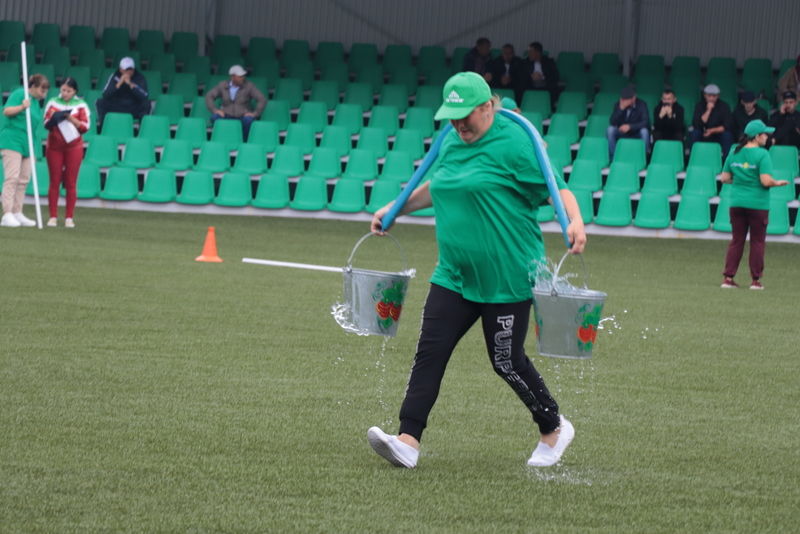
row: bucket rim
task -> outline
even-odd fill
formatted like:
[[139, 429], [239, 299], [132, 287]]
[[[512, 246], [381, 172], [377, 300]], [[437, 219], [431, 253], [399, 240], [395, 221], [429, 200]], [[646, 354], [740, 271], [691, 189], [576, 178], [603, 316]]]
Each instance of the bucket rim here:
[[350, 274], [363, 274], [372, 275], [389, 276], [408, 279], [412, 279], [415, 275], [414, 269], [407, 269], [403, 271], [396, 272], [392, 271], [383, 271], [359, 268], [352, 267], [351, 265], [347, 265], [344, 269], [343, 272]]

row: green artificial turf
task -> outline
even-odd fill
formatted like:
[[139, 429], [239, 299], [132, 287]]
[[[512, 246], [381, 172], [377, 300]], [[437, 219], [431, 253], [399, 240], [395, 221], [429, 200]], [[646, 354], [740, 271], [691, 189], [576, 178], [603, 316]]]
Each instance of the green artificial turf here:
[[[311, 220], [148, 213], [82, 209], [75, 229], [0, 229], [0, 532], [542, 532], [565, 533], [786, 532], [797, 531], [800, 470], [796, 451], [800, 437], [798, 244], [768, 244], [764, 292], [719, 289], [725, 241], [637, 239], [591, 236], [585, 257], [592, 287], [610, 294], [593, 359], [575, 362], [537, 357], [532, 332], [528, 351], [578, 432], [560, 466], [531, 470], [524, 465], [537, 440], [528, 412], [491, 369], [478, 327], [468, 334], [455, 352], [427, 429], [417, 470], [399, 470], [377, 457], [366, 444], [366, 428], [377, 424], [393, 432], [415, 345], [421, 310], [436, 253], [432, 227], [405, 225], [394, 230], [419, 274], [411, 285], [396, 339], [347, 335], [332, 319], [329, 307], [341, 298], [341, 276], [332, 273], [242, 264], [245, 257], [341, 266], [368, 224]], [[357, 255], [357, 265], [394, 270], [400, 260], [390, 242], [370, 238]], [[196, 263], [208, 225], [215, 225], [222, 264]], [[558, 235], [545, 236], [553, 255], [561, 248]], [[746, 258], [738, 282], [748, 283]]]

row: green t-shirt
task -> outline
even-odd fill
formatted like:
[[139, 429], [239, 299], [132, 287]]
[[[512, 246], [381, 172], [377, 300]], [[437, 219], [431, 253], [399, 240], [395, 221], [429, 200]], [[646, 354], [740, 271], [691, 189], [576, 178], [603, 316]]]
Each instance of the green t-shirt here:
[[724, 164], [723, 172], [728, 172], [732, 174], [731, 207], [738, 207], [765, 210], [769, 209], [769, 189], [761, 185], [760, 174], [772, 174], [773, 170], [771, 158], [769, 152], [760, 146], [750, 148], [743, 148], [735, 154], [735, 148], [731, 150]]
[[[544, 259], [545, 253], [541, 232], [536, 219], [538, 207], [550, 197], [529, 136], [521, 127], [509, 119], [497, 114], [491, 127], [483, 137], [471, 144], [464, 143], [455, 131], [451, 131], [443, 141], [438, 158], [431, 172], [430, 190], [436, 213], [436, 232], [439, 251], [439, 261], [430, 281], [459, 293], [467, 300], [485, 303], [520, 302], [531, 298], [531, 285], [528, 274], [531, 261]], [[559, 188], [564, 189], [567, 185], [556, 171]]]
[[[9, 149], [20, 153], [25, 157], [29, 157], [29, 148], [27, 136], [26, 114], [24, 111], [12, 117], [6, 117], [6, 123], [0, 130], [0, 149]], [[36, 134], [37, 126], [41, 123], [43, 114], [41, 101], [35, 99], [31, 99], [31, 121], [35, 144], [39, 141]], [[24, 89], [21, 87], [12, 92], [9, 96], [3, 109], [21, 105], [24, 99]]]

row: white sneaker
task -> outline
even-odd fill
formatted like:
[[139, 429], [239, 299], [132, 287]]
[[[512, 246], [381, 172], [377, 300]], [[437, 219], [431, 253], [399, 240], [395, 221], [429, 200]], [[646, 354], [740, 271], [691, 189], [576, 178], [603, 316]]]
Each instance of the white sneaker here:
[[566, 449], [574, 438], [575, 432], [573, 425], [564, 417], [560, 416], [561, 425], [560, 426], [560, 432], [555, 446], [551, 447], [540, 441], [527, 462], [528, 466], [538, 467], [551, 466], [557, 464]]
[[75, 226], [74, 220], [71, 218], [66, 218], [65, 221], [65, 227], [68, 228], [74, 228]]
[[376, 453], [394, 465], [400, 467], [413, 468], [416, 466], [419, 455], [419, 451], [413, 447], [401, 441], [394, 435], [389, 435], [385, 433], [378, 427], [372, 427], [368, 429], [367, 436], [370, 444]]
[[10, 213], [5, 213], [0, 221], [0, 226], [14, 228], [22, 226], [14, 215]]
[[57, 225], [57, 219], [54, 217], [52, 217], [48, 219], [47, 226], [50, 227], [56, 227]]
[[21, 226], [28, 227], [36, 226], [36, 222], [24, 216], [23, 212], [18, 212], [20, 213], [13, 214], [16, 219], [20, 224]]

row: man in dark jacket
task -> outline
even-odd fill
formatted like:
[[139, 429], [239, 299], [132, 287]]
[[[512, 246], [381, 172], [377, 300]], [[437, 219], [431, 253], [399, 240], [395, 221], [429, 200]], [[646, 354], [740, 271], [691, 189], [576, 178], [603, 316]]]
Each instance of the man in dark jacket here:
[[719, 98], [720, 88], [714, 84], [709, 84], [704, 89], [704, 99], [696, 104], [692, 122], [693, 130], [689, 136], [689, 146], [698, 141], [709, 142], [715, 142], [721, 145], [723, 159], [726, 157], [734, 140], [731, 130], [732, 126], [732, 117], [729, 106]]
[[464, 57], [462, 68], [463, 71], [468, 71], [475, 72], [483, 76], [487, 83], [491, 84], [493, 77], [490, 70], [491, 54], [491, 43], [488, 38], [482, 37], [476, 41], [476, 45]]
[[139, 120], [145, 115], [150, 113], [150, 105], [149, 94], [146, 80], [142, 74], [135, 69], [135, 61], [129, 57], [123, 57], [120, 62], [118, 71], [111, 75], [105, 85], [102, 96], [96, 103], [99, 122], [102, 126], [104, 115], [109, 112], [119, 112], [132, 114], [135, 120]]
[[525, 71], [522, 59], [516, 56], [513, 45], [509, 44], [505, 44], [502, 48], [502, 55], [490, 61], [490, 71], [492, 76], [491, 87], [501, 89], [509, 89], [514, 91], [514, 96], [516, 100], [520, 100], [525, 87]]
[[755, 94], [751, 91], [744, 91], [741, 96], [739, 103], [733, 111], [733, 118], [732, 133], [734, 141], [737, 141], [742, 135], [747, 124], [753, 120], [761, 120], [766, 124], [768, 121], [767, 112], [757, 104], [757, 100]]
[[650, 131], [649, 115], [646, 103], [636, 97], [635, 90], [631, 87], [626, 87], [621, 90], [619, 101], [615, 104], [614, 109], [610, 118], [607, 133], [610, 160], [613, 160], [617, 141], [621, 138], [640, 138], [644, 143], [646, 150], [649, 151]]
[[672, 140], [683, 141], [685, 129], [684, 120], [684, 110], [681, 104], [677, 102], [676, 94], [672, 90], [668, 89], [663, 91], [661, 101], [656, 106], [654, 112], [653, 141], [664, 140]]
[[537, 42], [533, 42], [529, 44], [528, 52], [528, 56], [524, 63], [526, 74], [526, 89], [537, 90], [546, 90], [550, 92], [552, 102], [555, 102], [558, 95], [559, 72], [555, 62], [553, 59], [543, 54], [543, 48], [541, 43]]
[[780, 108], [770, 118], [769, 125], [775, 128], [773, 136], [775, 144], [795, 146], [800, 149], [800, 112], [796, 111], [797, 101], [797, 95], [792, 91], [787, 91], [782, 94], [783, 100]]

